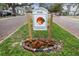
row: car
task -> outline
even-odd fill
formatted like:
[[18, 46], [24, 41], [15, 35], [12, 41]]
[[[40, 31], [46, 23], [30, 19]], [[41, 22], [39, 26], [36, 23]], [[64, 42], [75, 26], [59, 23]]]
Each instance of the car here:
[[6, 16], [7, 14], [6, 10], [3, 10], [2, 12], [2, 16]]
[[11, 16], [12, 14], [12, 12], [8, 10], [3, 10], [3, 16]]

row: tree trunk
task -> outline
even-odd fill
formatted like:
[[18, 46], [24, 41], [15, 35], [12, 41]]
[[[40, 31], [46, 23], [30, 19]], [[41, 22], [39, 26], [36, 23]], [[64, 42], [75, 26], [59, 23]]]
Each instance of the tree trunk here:
[[16, 15], [15, 4], [16, 3], [12, 3], [12, 7], [13, 15], [15, 16]]

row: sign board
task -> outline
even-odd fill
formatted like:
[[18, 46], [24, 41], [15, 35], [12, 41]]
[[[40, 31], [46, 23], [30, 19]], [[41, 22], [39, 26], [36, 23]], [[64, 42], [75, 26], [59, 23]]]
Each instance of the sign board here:
[[48, 10], [42, 7], [37, 8], [39, 9], [34, 9], [33, 12], [33, 30], [47, 30], [47, 24], [48, 14]]

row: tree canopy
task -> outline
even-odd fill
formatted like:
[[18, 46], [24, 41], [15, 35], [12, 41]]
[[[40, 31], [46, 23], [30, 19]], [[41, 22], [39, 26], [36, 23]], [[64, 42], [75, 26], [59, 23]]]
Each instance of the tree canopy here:
[[50, 12], [55, 12], [56, 13], [57, 12], [61, 12], [62, 10], [62, 4], [57, 4], [59, 3], [55, 4], [52, 4], [49, 9]]

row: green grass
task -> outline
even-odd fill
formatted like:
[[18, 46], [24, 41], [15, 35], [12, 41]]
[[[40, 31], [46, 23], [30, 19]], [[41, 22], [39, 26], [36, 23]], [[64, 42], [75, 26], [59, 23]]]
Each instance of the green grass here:
[[[63, 46], [64, 46], [62, 51], [60, 52], [52, 52], [48, 53], [42, 52], [34, 53], [38, 56], [78, 56], [79, 54], [79, 39], [76, 38], [72, 35], [58, 26], [59, 25], [53, 24], [52, 31], [52, 38], [55, 38], [53, 39], [60, 41], [58, 40], [62, 40], [64, 44]], [[24, 49], [23, 50], [22, 44], [23, 40], [25, 40], [28, 36], [28, 29], [27, 25], [25, 25], [21, 28], [19, 29], [21, 30], [19, 30], [6, 40], [1, 43], [0, 46], [0, 55], [3, 56], [32, 56], [35, 55], [31, 52]], [[47, 36], [47, 31], [43, 31], [45, 32], [41, 31], [40, 34], [38, 30], [38, 32], [36, 31], [37, 32], [33, 32], [33, 37], [40, 37], [38, 36], [43, 37], [47, 37], [48, 35]]]

